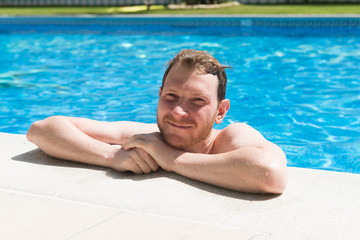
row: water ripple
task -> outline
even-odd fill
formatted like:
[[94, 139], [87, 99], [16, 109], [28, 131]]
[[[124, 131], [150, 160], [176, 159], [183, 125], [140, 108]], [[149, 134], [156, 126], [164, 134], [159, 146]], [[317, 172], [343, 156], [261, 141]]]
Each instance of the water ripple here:
[[360, 173], [360, 151], [359, 147], [360, 123], [360, 43], [359, 34], [353, 36], [337, 37], [313, 36], [309, 34], [293, 37], [286, 34], [265, 34], [256, 36], [240, 34], [219, 35], [215, 34], [192, 34], [182, 29], [176, 30], [176, 34], [170, 31], [160, 34], [144, 28], [139, 31], [128, 26], [123, 29], [106, 28], [93, 30], [76, 28], [64, 30], [58, 29], [26, 30], [26, 34], [10, 30], [4, 34], [0, 40], [0, 131], [16, 133], [25, 133], [32, 122], [52, 115], [66, 115], [92, 118], [105, 121], [128, 120], [147, 122], [155, 122], [158, 90], [167, 61], [183, 48], [195, 48], [213, 53], [220, 61], [233, 67], [236, 71], [228, 71], [228, 89], [227, 96], [231, 101], [231, 108], [223, 123], [215, 127], [222, 128], [228, 124], [236, 122], [246, 122], [262, 132], [266, 138], [280, 145], [287, 153], [290, 166], [308, 167]]

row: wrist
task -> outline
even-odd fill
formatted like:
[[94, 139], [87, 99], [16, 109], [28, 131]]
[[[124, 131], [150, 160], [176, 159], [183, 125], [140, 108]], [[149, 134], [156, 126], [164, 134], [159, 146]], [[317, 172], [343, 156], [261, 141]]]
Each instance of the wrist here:
[[169, 171], [177, 173], [181, 172], [181, 168], [182, 168], [186, 158], [187, 154], [186, 152], [178, 151], [177, 151], [173, 159], [174, 159], [173, 161], [169, 162], [168, 166], [168, 170], [166, 171]]
[[110, 146], [108, 151], [106, 153], [104, 159], [105, 157], [106, 166], [114, 169], [116, 162], [116, 157], [121, 149], [121, 145], [108, 145]]

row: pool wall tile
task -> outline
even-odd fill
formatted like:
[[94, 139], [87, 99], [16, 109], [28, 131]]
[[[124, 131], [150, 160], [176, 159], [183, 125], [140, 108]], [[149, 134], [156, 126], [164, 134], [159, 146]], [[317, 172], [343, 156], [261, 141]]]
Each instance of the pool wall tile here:
[[[90, 31], [106, 31], [114, 33], [125, 33], [138, 32], [156, 34], [181, 34], [185, 31], [191, 34], [222, 35], [220, 34], [231, 35], [235, 34], [244, 36], [257, 35], [273, 35], [284, 34], [298, 36], [306, 34], [311, 34], [315, 36], [326, 36], [330, 35], [341, 36], [360, 36], [360, 17], [356, 16], [339, 16], [335, 17], [317, 16], [308, 16], [304, 17], [294, 16], [230, 16], [228, 15], [218, 16], [141, 16], [137, 15], [129, 17], [125, 15], [117, 15], [115, 16], [82, 16], [78, 17], [68, 16], [42, 16], [28, 17], [24, 16], [18, 17], [0, 16], [0, 32], [23, 32], [35, 30], [48, 32], [55, 31], [51, 28], [52, 24], [57, 26], [56, 31], [75, 32], [79, 30]], [[76, 25], [79, 29], [73, 29]], [[11, 26], [10, 30], [7, 26]]]

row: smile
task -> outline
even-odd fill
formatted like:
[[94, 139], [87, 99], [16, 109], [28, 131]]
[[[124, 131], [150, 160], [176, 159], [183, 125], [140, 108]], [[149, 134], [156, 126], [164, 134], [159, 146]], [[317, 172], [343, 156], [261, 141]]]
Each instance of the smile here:
[[168, 121], [167, 122], [168, 124], [173, 127], [179, 129], [185, 130], [191, 128], [191, 126], [185, 125], [181, 125], [172, 123]]

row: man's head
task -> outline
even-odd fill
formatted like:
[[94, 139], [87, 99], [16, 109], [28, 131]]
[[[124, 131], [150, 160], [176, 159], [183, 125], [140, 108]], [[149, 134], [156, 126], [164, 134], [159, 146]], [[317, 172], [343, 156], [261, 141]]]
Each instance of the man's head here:
[[[162, 85], [159, 92], [159, 101], [157, 111], [157, 120], [159, 129], [165, 141], [172, 146], [185, 150], [192, 151], [197, 151], [205, 142], [209, 140], [214, 122], [220, 124], [229, 108], [229, 100], [224, 99], [225, 95], [226, 77], [224, 70], [226, 67], [222, 66], [215, 58], [205, 52], [201, 52], [192, 50], [183, 50], [170, 62], [165, 74]], [[220, 87], [221, 93], [218, 92]]]
[[187, 69], [194, 71], [196, 70], [202, 73], [207, 74], [211, 74], [217, 77], [218, 81], [217, 97], [219, 102], [225, 99], [227, 81], [227, 77], [225, 71], [225, 69], [230, 67], [220, 64], [218, 60], [209, 54], [205, 51], [198, 51], [191, 49], [187, 49], [185, 50], [181, 50], [168, 64], [167, 70], [165, 72], [162, 81], [162, 87], [163, 89], [168, 74], [174, 65], [178, 64]]

